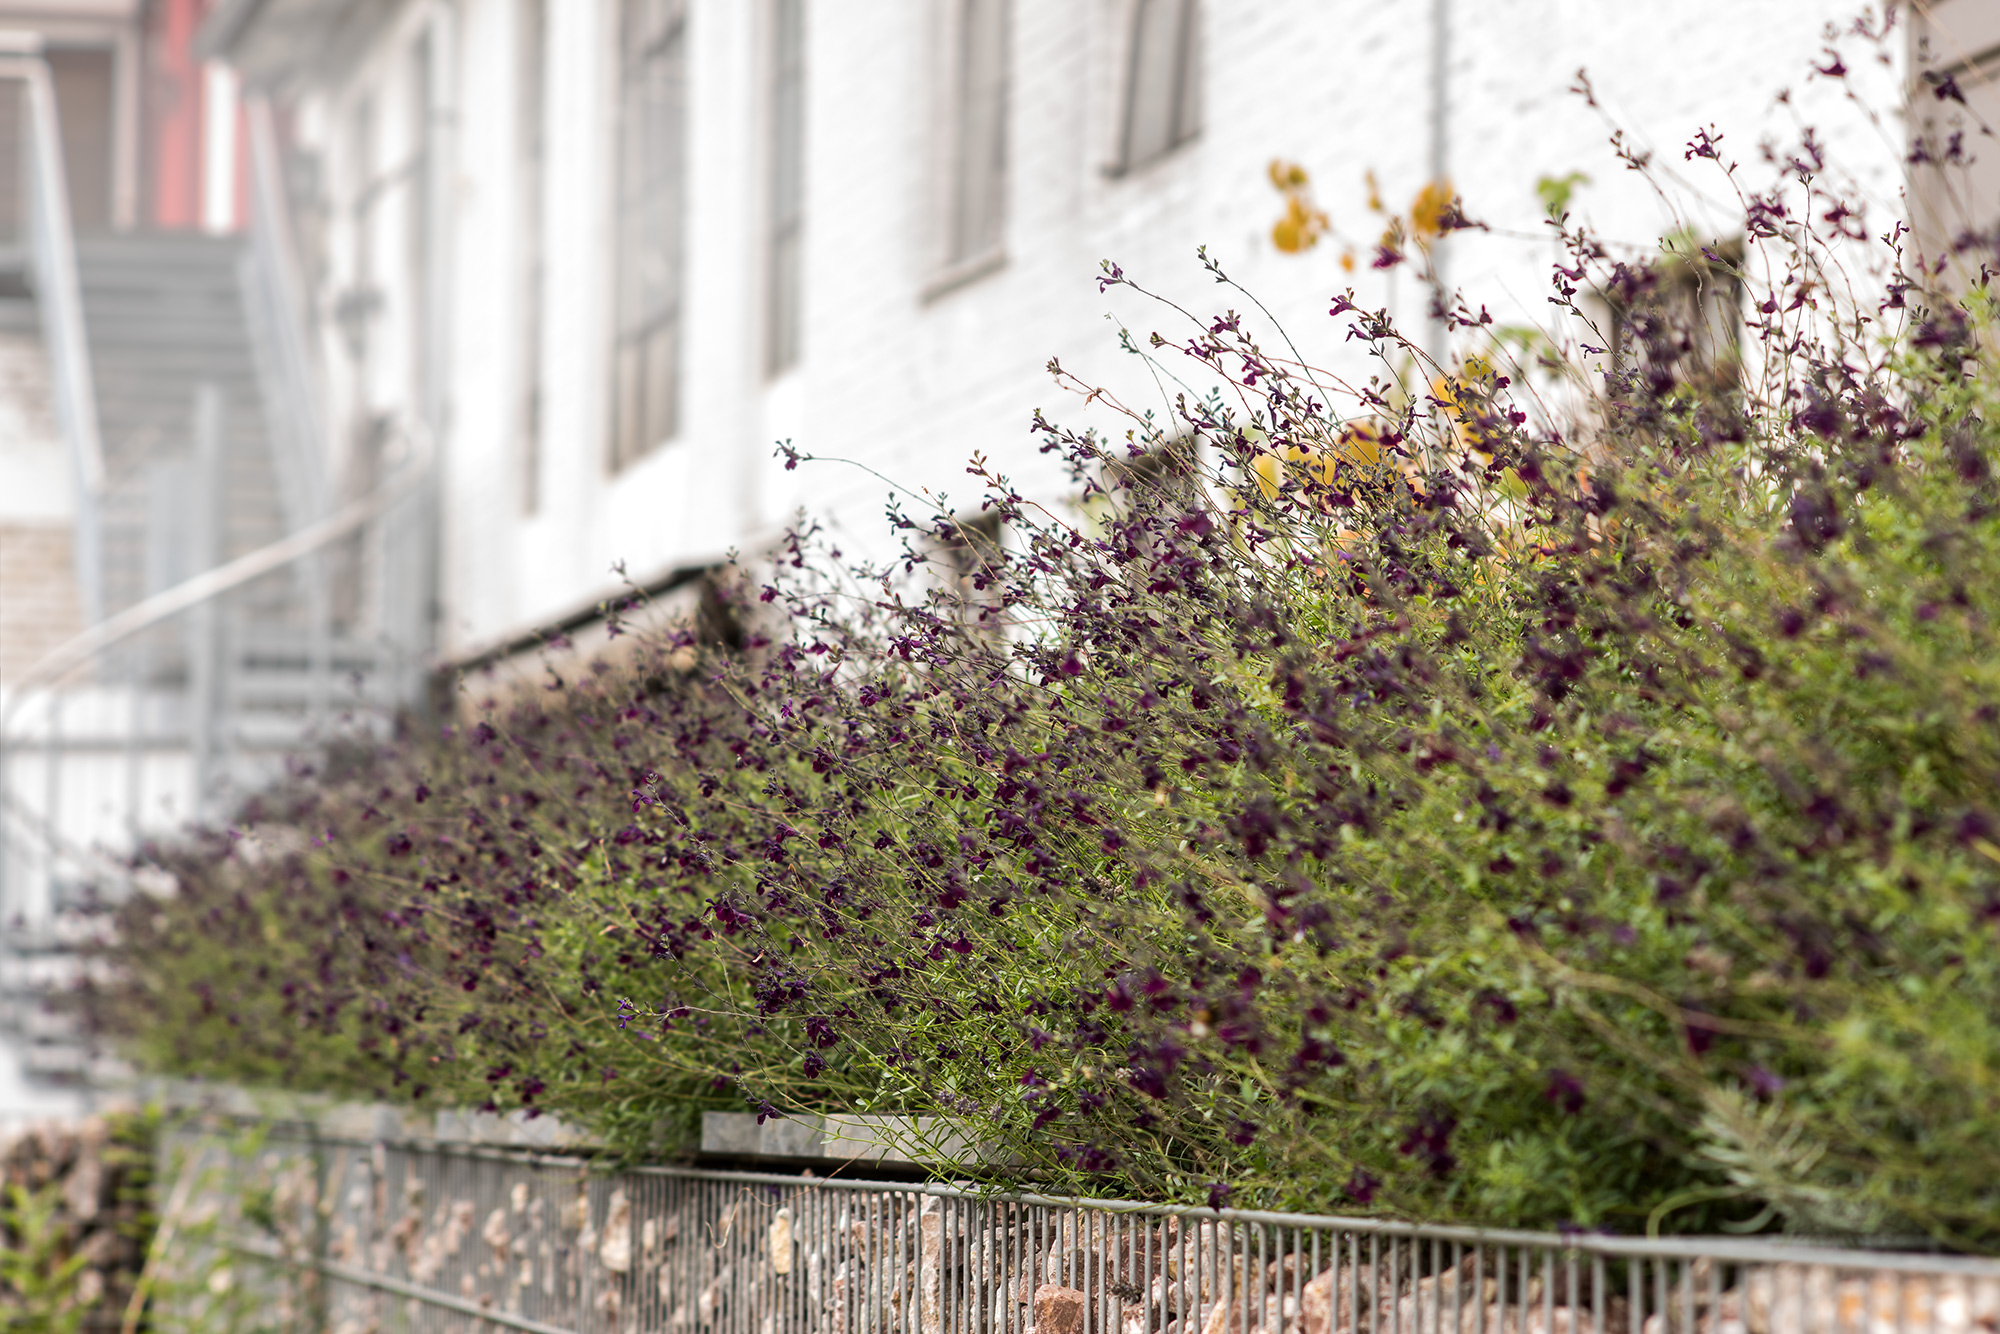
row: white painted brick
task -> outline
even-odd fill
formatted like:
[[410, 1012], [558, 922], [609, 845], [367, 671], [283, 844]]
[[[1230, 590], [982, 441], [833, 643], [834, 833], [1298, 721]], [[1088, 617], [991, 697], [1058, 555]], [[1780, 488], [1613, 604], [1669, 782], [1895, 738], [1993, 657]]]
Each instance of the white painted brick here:
[[[692, 0], [690, 269], [684, 425], [679, 439], [616, 478], [604, 469], [611, 50], [608, 0], [554, 0], [545, 420], [550, 464], [541, 514], [521, 515], [512, 429], [514, 322], [510, 0], [461, 0], [463, 79], [456, 185], [452, 421], [447, 447], [443, 591], [448, 649], [469, 652], [614, 590], [613, 560], [641, 578], [766, 542], [800, 504], [836, 510], [852, 531], [874, 530], [883, 484], [858, 471], [825, 465], [785, 474], [768, 456], [776, 437], [972, 501], [964, 457], [981, 449], [1051, 493], [1059, 485], [1025, 429], [1036, 406], [1071, 421], [1113, 421], [1057, 394], [1042, 370], [1050, 355], [1142, 403], [1159, 403], [1139, 363], [1118, 353], [1107, 316], [1182, 337], [1172, 313], [1091, 282], [1102, 257], [1198, 312], [1246, 302], [1202, 275], [1192, 254], [1204, 242], [1316, 358], [1352, 370], [1361, 364], [1324, 315], [1329, 295], [1351, 284], [1368, 305], [1391, 299], [1390, 280], [1369, 270], [1343, 275], [1335, 245], [1296, 258], [1276, 254], [1266, 239], [1279, 204], [1263, 173], [1273, 156], [1302, 161], [1342, 236], [1365, 247], [1380, 229], [1364, 208], [1363, 172], [1374, 169], [1392, 206], [1405, 206], [1428, 174], [1430, 0], [1207, 0], [1203, 7], [1204, 130], [1196, 140], [1125, 178], [1108, 178], [1124, 72], [1128, 0], [1015, 0], [1008, 261], [999, 272], [927, 303], [920, 296], [930, 271], [935, 0], [809, 0], [804, 363], [777, 385], [761, 374], [761, 73], [766, 14], [759, 0]], [[1549, 243], [1539, 237], [1536, 178], [1581, 169], [1580, 215], [1638, 254], [1671, 225], [1652, 191], [1606, 152], [1604, 123], [1566, 89], [1588, 66], [1603, 105], [1681, 177], [1720, 199], [1719, 181], [1681, 161], [1686, 135], [1712, 121], [1753, 164], [1757, 140], [1807, 120], [1846, 153], [1886, 211], [1897, 201], [1893, 156], [1833, 87], [1805, 78], [1825, 23], [1849, 18], [1850, 0], [1688, 0], [1669, 9], [1596, 0], [1451, 0], [1451, 170], [1471, 212], [1495, 232], [1453, 241], [1451, 274], [1504, 322], [1544, 322]], [[354, 78], [388, 78], [413, 5]], [[301, 123], [334, 127], [355, 88], [340, 84]], [[1885, 110], [1893, 110], [1893, 74], [1849, 58]], [[1396, 303], [1413, 318], [1419, 302], [1405, 276]], [[408, 379], [382, 368], [375, 393]], [[1697, 219], [1706, 207], [1692, 187], [1683, 197]]]

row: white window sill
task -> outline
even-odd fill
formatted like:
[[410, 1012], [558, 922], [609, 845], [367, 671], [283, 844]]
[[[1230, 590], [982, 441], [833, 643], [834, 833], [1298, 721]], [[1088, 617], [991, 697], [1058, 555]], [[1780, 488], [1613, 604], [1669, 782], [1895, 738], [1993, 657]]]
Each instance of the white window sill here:
[[955, 263], [935, 273], [924, 285], [920, 292], [920, 301], [926, 304], [935, 301], [1004, 267], [1007, 261], [1004, 249], [996, 249]]

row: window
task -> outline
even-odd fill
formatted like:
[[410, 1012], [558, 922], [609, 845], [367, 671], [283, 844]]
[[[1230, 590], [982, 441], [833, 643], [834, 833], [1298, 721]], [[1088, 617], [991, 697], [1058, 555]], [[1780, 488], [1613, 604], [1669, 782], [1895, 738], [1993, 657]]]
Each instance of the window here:
[[772, 59], [770, 75], [770, 197], [769, 201], [767, 370], [775, 376], [795, 364], [799, 356], [804, 155], [804, 91], [803, 0], [773, 0]]
[[1129, 171], [1162, 155], [1193, 136], [1198, 128], [1198, 72], [1195, 56], [1197, 18], [1195, 0], [1135, 0], [1119, 167]]
[[1007, 0], [953, 0], [949, 185], [944, 259], [948, 268], [976, 263], [998, 252], [1003, 236], [1007, 147]]
[[539, 509], [542, 442], [541, 326], [543, 321], [546, 40], [548, 0], [518, 0], [516, 38], [518, 94], [515, 102], [518, 185], [517, 221], [520, 294], [517, 421], [520, 473], [520, 499], [523, 512], [531, 515]]
[[433, 106], [432, 45], [428, 32], [417, 37], [409, 50], [409, 71], [411, 143], [405, 198], [406, 252], [408, 295], [408, 337], [410, 341], [411, 401], [425, 419], [431, 416], [432, 339], [431, 334], [431, 206], [433, 143]]
[[678, 423], [682, 297], [682, 245], [686, 165], [686, 0], [624, 0], [621, 17], [616, 225], [612, 464], [621, 468], [652, 450], [674, 433]]
[[1690, 390], [1701, 396], [1728, 394], [1739, 384], [1742, 286], [1739, 274], [1744, 252], [1741, 240], [1714, 241], [1702, 246], [1683, 239], [1675, 243], [1653, 264], [1631, 268], [1605, 299], [1610, 309], [1611, 364], [1614, 375], [1638, 374], [1651, 392], [1662, 394], [1678, 389]]
[[2000, 158], [1982, 127], [2000, 124], [2000, 12], [1982, 0], [1928, 0], [1910, 13], [1912, 46], [1909, 119], [1908, 185], [1916, 252], [1931, 265], [1946, 260], [1938, 285], [1956, 290], [2000, 257]]
[[352, 258], [350, 283], [336, 298], [333, 317], [356, 369], [357, 410], [364, 410], [371, 385], [372, 321], [381, 301], [377, 287], [373, 207], [378, 194], [374, 100], [365, 94], [354, 104], [347, 129], [347, 170], [352, 212]]
[[45, 54], [53, 85], [72, 224], [78, 232], [99, 232], [111, 227], [115, 123], [114, 52], [108, 47], [51, 46]]
[[974, 515], [939, 522], [934, 550], [947, 606], [967, 628], [985, 637], [1000, 638], [1005, 628], [1004, 595], [1001, 584], [1007, 564], [999, 512], [987, 511]]
[[1100, 537], [1137, 514], [1181, 516], [1193, 510], [1210, 508], [1201, 467], [1199, 447], [1192, 436], [1170, 436], [1163, 432], [1154, 434], [1140, 453], [1136, 442], [1123, 451], [1113, 450], [1103, 461], [1095, 480], [1085, 488], [1080, 507], [1087, 527]]

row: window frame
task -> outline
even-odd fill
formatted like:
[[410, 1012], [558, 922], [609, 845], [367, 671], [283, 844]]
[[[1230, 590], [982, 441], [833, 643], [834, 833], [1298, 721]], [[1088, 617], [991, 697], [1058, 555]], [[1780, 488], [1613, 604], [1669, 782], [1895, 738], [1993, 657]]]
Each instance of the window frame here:
[[[1688, 256], [1669, 253], [1655, 263], [1655, 284], [1645, 304], [1651, 317], [1662, 321], [1687, 340], [1686, 350], [1677, 349], [1670, 370], [1678, 387], [1706, 394], [1733, 392], [1741, 386], [1743, 352], [1745, 287], [1739, 272], [1745, 252], [1744, 242], [1738, 237], [1714, 240]], [[1638, 303], [1623, 302], [1606, 293], [1601, 295], [1608, 312], [1606, 365], [1614, 377], [1642, 369], [1648, 364], [1631, 330]], [[1716, 260], [1708, 260], [1703, 251], [1714, 253]]]
[[[608, 458], [612, 473], [623, 472], [679, 436], [682, 427], [689, 157], [689, 50], [690, 0], [614, 0], [610, 51], [617, 77], [609, 81], [614, 110], [613, 159], [610, 175], [610, 296], [607, 383], [609, 411]], [[667, 247], [660, 270], [666, 295], [631, 311], [643, 294], [635, 270], [644, 271], [648, 238]], [[648, 75], [662, 78], [660, 106], [646, 107], [661, 116], [660, 136], [635, 146], [636, 105], [643, 105]], [[657, 9], [661, 19], [642, 43], [631, 40], [636, 14]], [[666, 159], [667, 166], [636, 185], [630, 175], [636, 156], [643, 160]], [[661, 213], [672, 223], [664, 243], [649, 224]], [[663, 404], [645, 391], [658, 388]]]
[[[936, 239], [933, 272], [921, 295], [928, 301], [1004, 266], [1011, 206], [1014, 139], [1013, 132], [1013, 0], [940, 0], [938, 71], [939, 102], [936, 129]], [[974, 180], [970, 167], [975, 156], [973, 112], [977, 18], [984, 16], [993, 29], [993, 66], [989, 72], [993, 104], [986, 109], [992, 118], [991, 135], [985, 146], [992, 154], [982, 222], [975, 235], [969, 225]]]
[[[1198, 137], [1202, 127], [1199, 0], [1132, 0], [1126, 25], [1125, 76], [1120, 104], [1117, 150], [1109, 175], [1124, 176], [1171, 155], [1179, 148]], [[1168, 118], [1167, 131], [1157, 146], [1136, 157], [1134, 150], [1142, 77], [1146, 69], [1145, 49], [1149, 12], [1157, 5], [1177, 5], [1179, 21], [1174, 25], [1175, 50], [1171, 63], [1173, 85], [1163, 104]]]
[[515, 431], [517, 436], [521, 514], [532, 516], [541, 510], [545, 401], [542, 331], [546, 309], [547, 215], [549, 28], [551, 0], [516, 0], [513, 7], [516, 90], [514, 116], [517, 211], [516, 268], [520, 305], [516, 373]]
[[[1003, 592], [987, 596], [993, 585], [1004, 583], [1008, 568], [1008, 530], [998, 509], [982, 509], [940, 519], [940, 526], [949, 526], [951, 535], [933, 534], [926, 554], [940, 587], [965, 631], [996, 645], [1006, 642], [1010, 628]], [[977, 586], [983, 581], [989, 586], [983, 589]]]
[[773, 379], [796, 367], [802, 352], [804, 195], [806, 180], [806, 0], [769, 0], [769, 37], [766, 94], [768, 160], [765, 251], [765, 374]]

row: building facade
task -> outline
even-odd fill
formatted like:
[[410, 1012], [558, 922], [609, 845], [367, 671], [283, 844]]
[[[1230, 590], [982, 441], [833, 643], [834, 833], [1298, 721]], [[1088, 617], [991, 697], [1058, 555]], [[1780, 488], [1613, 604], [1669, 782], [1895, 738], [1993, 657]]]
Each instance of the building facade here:
[[[1450, 241], [1450, 277], [1505, 322], [1544, 322], [1548, 240], [1536, 182], [1580, 173], [1574, 208], [1613, 241], [1646, 250], [1674, 223], [1605, 147], [1608, 115], [1674, 165], [1695, 128], [1723, 126], [1747, 156], [1801, 113], [1861, 124], [1838, 90], [1809, 75], [1827, 25], [1853, 21], [1845, 2], [1795, 0], [1748, 7], [1692, 0], [1669, 23], [1640, 7], [1562, 0], [1406, 0], [405, 0], [234, 0], [208, 21], [206, 47], [281, 111], [290, 152], [340, 476], [366, 477], [385, 419], [420, 417], [441, 451], [435, 652], [444, 663], [476, 659], [587, 612], [630, 578], [653, 586], [768, 542], [803, 504], [867, 530], [883, 486], [859, 470], [824, 464], [786, 473], [770, 458], [774, 442], [864, 463], [906, 485], [971, 499], [962, 465], [975, 450], [1032, 475], [1031, 411], [1065, 411], [1043, 369], [1048, 359], [1138, 391], [1143, 380], [1104, 318], [1170, 333], [1169, 312], [1092, 282], [1102, 258], [1198, 311], [1230, 303], [1194, 259], [1203, 244], [1304, 342], [1340, 357], [1325, 301], [1343, 287], [1423, 324], [1409, 280], [1338, 261], [1381, 229], [1366, 203], [1371, 180], [1393, 210], [1442, 172], [1491, 231]], [[1282, 204], [1265, 173], [1275, 157], [1307, 166], [1336, 236], [1303, 256], [1279, 253], [1269, 239]], [[1893, 155], [1862, 143], [1850, 165], [1893, 206], [1900, 181]], [[1897, 71], [1859, 70], [1895, 112]], [[1573, 91], [1587, 68], [1601, 111]]]

